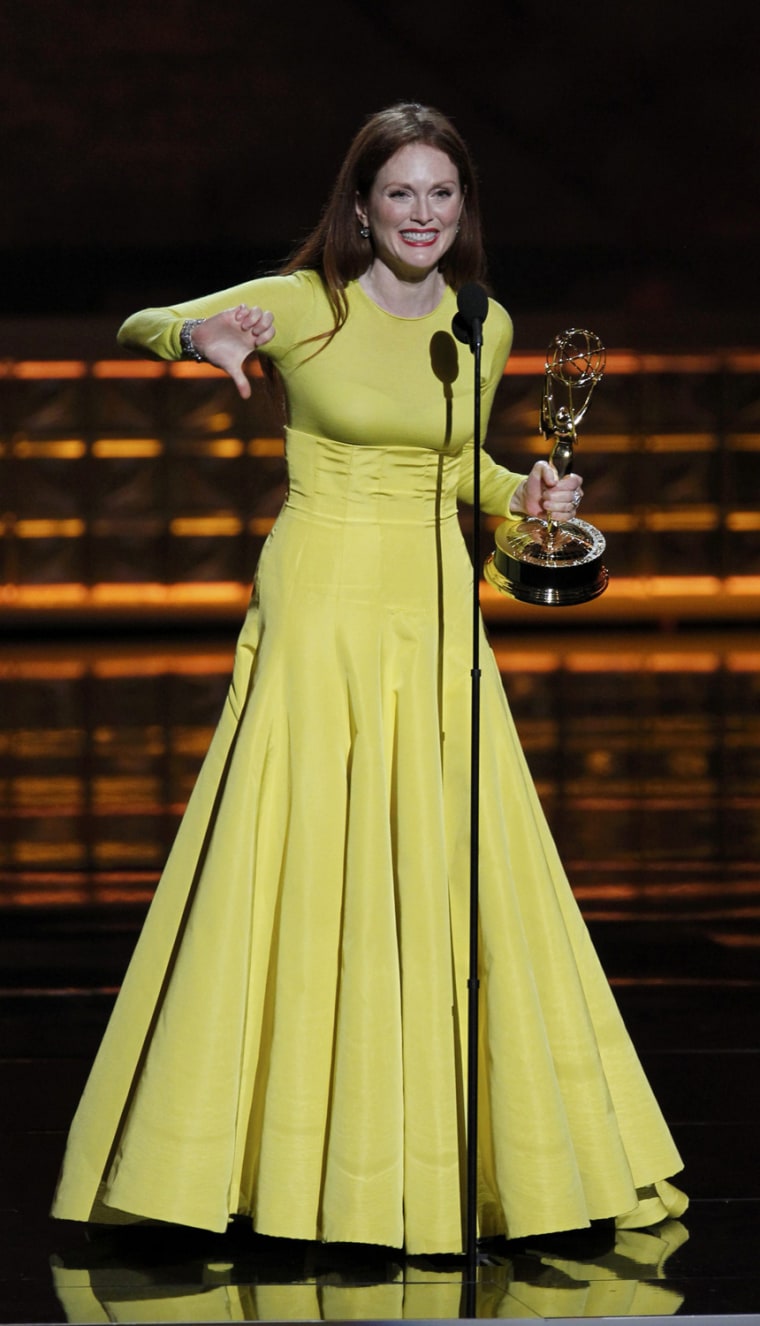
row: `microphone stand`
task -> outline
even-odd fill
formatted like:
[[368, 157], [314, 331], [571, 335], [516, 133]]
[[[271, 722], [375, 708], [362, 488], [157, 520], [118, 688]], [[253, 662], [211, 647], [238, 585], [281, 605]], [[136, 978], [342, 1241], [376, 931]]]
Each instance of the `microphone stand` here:
[[479, 583], [481, 518], [480, 507], [480, 458], [481, 398], [480, 394], [482, 327], [478, 322], [473, 328], [471, 347], [474, 367], [473, 488], [473, 590], [472, 613], [470, 853], [468, 1010], [467, 1115], [466, 1256], [471, 1293], [474, 1298], [477, 1263], [478, 1106], [479, 974], [479, 798], [480, 770], [480, 622]]
[[478, 1100], [479, 1002], [479, 823], [480, 759], [480, 608], [479, 601], [481, 514], [480, 510], [481, 356], [483, 341], [483, 324], [488, 312], [488, 300], [485, 290], [476, 283], [468, 283], [460, 289], [457, 300], [458, 312], [451, 325], [456, 338], [469, 345], [473, 356], [474, 387], [473, 406], [473, 556], [471, 710], [470, 850], [469, 945], [467, 1047], [467, 1147], [465, 1248], [467, 1269], [465, 1316], [475, 1317], [477, 1278]]
[[470, 345], [474, 367], [474, 419], [472, 423], [472, 514], [472, 644], [470, 758], [470, 962], [468, 966], [467, 989], [467, 1196], [466, 1241], [467, 1270], [471, 1293], [475, 1294], [477, 1259], [477, 1054], [480, 980], [477, 974], [477, 958], [479, 951], [480, 773], [480, 481], [480, 352], [483, 345], [483, 322], [480, 317], [455, 318], [455, 335]]

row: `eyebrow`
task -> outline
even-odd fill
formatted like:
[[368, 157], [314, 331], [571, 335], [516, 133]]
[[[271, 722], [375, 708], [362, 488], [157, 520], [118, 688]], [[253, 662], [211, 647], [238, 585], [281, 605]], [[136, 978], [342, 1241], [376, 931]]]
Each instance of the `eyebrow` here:
[[[439, 188], [445, 185], [461, 187], [460, 182], [456, 179], [452, 177], [437, 181], [430, 186], [432, 188]], [[408, 181], [404, 181], [400, 180], [392, 180], [383, 186], [384, 188], [395, 187], [413, 188], [415, 186]]]

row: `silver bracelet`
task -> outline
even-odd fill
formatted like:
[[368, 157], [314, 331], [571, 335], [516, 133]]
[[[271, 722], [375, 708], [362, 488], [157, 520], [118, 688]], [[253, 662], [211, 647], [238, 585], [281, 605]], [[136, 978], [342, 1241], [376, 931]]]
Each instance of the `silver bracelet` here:
[[205, 356], [199, 352], [194, 343], [193, 336], [193, 332], [196, 327], [206, 320], [203, 318], [192, 318], [184, 321], [180, 330], [179, 339], [183, 359], [192, 359], [198, 362], [205, 362]]

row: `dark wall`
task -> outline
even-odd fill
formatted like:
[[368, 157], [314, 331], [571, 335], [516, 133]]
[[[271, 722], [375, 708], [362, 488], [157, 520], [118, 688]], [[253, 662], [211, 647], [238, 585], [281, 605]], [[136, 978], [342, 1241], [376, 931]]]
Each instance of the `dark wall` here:
[[0, 92], [5, 143], [0, 231], [5, 313], [125, 312], [140, 303], [179, 298], [242, 279], [281, 257], [314, 222], [347, 141], [365, 114], [402, 96], [438, 104], [456, 119], [480, 164], [495, 287], [506, 303], [530, 312], [580, 298], [596, 307], [635, 307], [653, 316], [670, 307], [746, 311], [754, 307], [758, 229], [757, 0], [731, 0], [709, 7], [673, 0], [628, 0], [582, 7], [545, 0], [484, 0], [476, 5], [381, 4], [380, 0], [342, 0], [266, 5], [250, 0], [25, 0], [5, 6], [0, 37], [7, 67]]

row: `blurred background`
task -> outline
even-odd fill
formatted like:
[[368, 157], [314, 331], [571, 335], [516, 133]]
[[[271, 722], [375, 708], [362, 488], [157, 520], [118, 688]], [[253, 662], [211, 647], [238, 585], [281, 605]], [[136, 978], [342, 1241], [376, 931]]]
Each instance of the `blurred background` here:
[[115, 322], [135, 307], [221, 288], [275, 264], [312, 227], [349, 140], [366, 115], [398, 98], [429, 102], [453, 116], [479, 164], [494, 287], [501, 300], [518, 314], [571, 309], [610, 313], [615, 331], [627, 315], [654, 344], [672, 317], [691, 335], [740, 337], [756, 325], [758, 198], [757, 8], [752, 0], [727, 0], [720, 7], [656, 0], [578, 7], [552, 0], [484, 0], [466, 9], [351, 0], [281, 6], [233, 0], [167, 0], [160, 6], [141, 0], [117, 7], [90, 0], [30, 0], [2, 8], [4, 166], [0, 240], [5, 269], [1, 295], [4, 314], [106, 314]]

